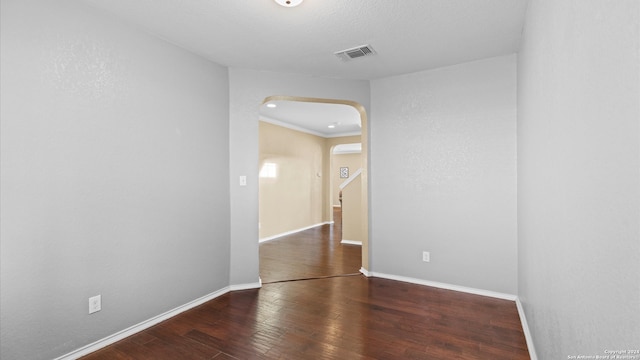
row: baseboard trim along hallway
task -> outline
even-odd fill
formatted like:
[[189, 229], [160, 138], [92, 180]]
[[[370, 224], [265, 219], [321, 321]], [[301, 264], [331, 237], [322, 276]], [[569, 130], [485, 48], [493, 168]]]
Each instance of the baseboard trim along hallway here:
[[302, 228], [285, 232], [271, 236], [259, 239], [260, 243], [276, 239], [285, 236], [290, 235], [310, 229], [321, 226], [335, 223], [332, 221], [327, 221], [329, 222], [325, 222], [312, 225]]
[[438, 282], [408, 277], [401, 276], [369, 271], [363, 268], [358, 271], [367, 277], [376, 277], [422, 285], [478, 295], [491, 297], [506, 300], [514, 301], [516, 305], [531, 360], [537, 360], [537, 356], [535, 350], [532, 335], [528, 325], [522, 304], [518, 297], [516, 295], [485, 290]]
[[137, 324], [73, 351], [53, 360], [74, 360], [103, 348], [126, 338], [142, 331], [173, 317], [232, 291], [252, 289], [261, 287], [261, 282], [256, 283], [242, 284], [228, 286], [180, 306]]
[[341, 244], [352, 245], [360, 246], [362, 245], [362, 241], [350, 240], [343, 239], [342, 241], [341, 239]]
[[525, 337], [526, 342], [529, 354], [531, 360], [536, 360], [538, 359], [536, 354], [534, 345], [532, 335], [527, 322], [526, 317], [523, 306], [519, 298], [515, 300], [518, 312]]
[[497, 292], [487, 290], [468, 287], [444, 283], [420, 279], [376, 272], [368, 272], [369, 276], [382, 278], [399, 281], [428, 286], [444, 289], [456, 291], [478, 295], [491, 297], [501, 299], [515, 301], [517, 297], [516, 295]]

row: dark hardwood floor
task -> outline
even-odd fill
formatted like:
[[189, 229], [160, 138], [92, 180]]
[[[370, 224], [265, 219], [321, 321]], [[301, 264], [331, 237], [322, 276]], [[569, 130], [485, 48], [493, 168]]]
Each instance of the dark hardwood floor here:
[[260, 274], [263, 284], [277, 281], [331, 276], [345, 274], [358, 274], [361, 267], [361, 246], [346, 245], [340, 244], [342, 227], [340, 208], [333, 208], [334, 224], [314, 228], [266, 242], [260, 243]]
[[[360, 268], [360, 247], [339, 244], [338, 223], [261, 244], [261, 264], [262, 288], [228, 293], [83, 358], [87, 360], [106, 359], [407, 359], [529, 359], [525, 341], [515, 304], [509, 301], [378, 278], [367, 278], [361, 275], [339, 276], [354, 273]], [[321, 277], [317, 279], [299, 280], [312, 277]]]

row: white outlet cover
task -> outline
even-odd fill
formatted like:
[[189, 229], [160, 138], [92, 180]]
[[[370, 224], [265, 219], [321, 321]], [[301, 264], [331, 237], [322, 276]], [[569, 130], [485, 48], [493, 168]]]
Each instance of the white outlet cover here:
[[98, 295], [93, 297], [89, 298], [89, 314], [91, 314], [97, 312], [101, 310], [101, 295]]
[[425, 251], [423, 253], [423, 261], [426, 262], [430, 262], [430, 253]]

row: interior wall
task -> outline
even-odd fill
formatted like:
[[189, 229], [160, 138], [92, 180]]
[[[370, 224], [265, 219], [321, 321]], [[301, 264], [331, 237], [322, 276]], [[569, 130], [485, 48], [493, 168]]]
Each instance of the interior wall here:
[[[53, 359], [229, 285], [229, 201], [228, 70], [141, 32], [74, 1], [1, 0], [0, 127], [1, 263], [1, 346], [0, 359]], [[88, 297], [102, 294], [102, 311], [88, 316]]]
[[341, 211], [342, 219], [342, 242], [358, 243], [362, 244], [366, 243], [363, 234], [363, 226], [361, 214], [362, 212], [362, 178], [359, 174], [342, 190], [343, 194], [343, 198]]
[[260, 169], [266, 162], [275, 164], [277, 171], [276, 178], [259, 178], [259, 218], [260, 224], [259, 233], [260, 239], [320, 224], [328, 220], [323, 219], [325, 194], [324, 189], [325, 176], [323, 172], [323, 165], [329, 155], [325, 138], [297, 131], [261, 121], [259, 125], [259, 163]]
[[605, 1], [570, 1], [536, 0], [529, 3], [518, 66], [518, 161], [519, 293], [540, 359], [563, 358], [579, 355], [606, 355], [605, 350], [638, 349], [640, 335], [640, 151], [640, 30], [640, 2], [633, 0]]
[[[321, 78], [303, 75], [278, 73], [234, 68], [229, 68], [230, 94], [230, 173], [231, 225], [230, 282], [235, 285], [259, 283], [258, 220], [259, 206], [258, 202], [259, 136], [259, 106], [268, 96], [281, 95], [315, 98], [348, 100], [361, 104], [368, 113], [369, 106], [369, 81]], [[247, 176], [247, 186], [240, 186], [238, 180], [241, 175]]]
[[[325, 218], [333, 222], [333, 194], [339, 191], [338, 187], [341, 182], [335, 182], [333, 177], [335, 174], [332, 163], [333, 159], [331, 152], [336, 145], [344, 144], [361, 143], [363, 137], [359, 135], [354, 136], [347, 136], [343, 137], [327, 138], [327, 147], [329, 150], [330, 156], [327, 157], [327, 161], [325, 164], [325, 168], [324, 173], [329, 174], [328, 178], [331, 180], [326, 183], [326, 211]], [[361, 167], [366, 168], [366, 164], [364, 164], [362, 153], [361, 154]], [[363, 251], [363, 261], [368, 262], [368, 257]], [[368, 213], [363, 220], [364, 224], [368, 224]], [[366, 199], [365, 195], [363, 202], [363, 207]], [[363, 192], [368, 192], [368, 189], [364, 189]], [[365, 126], [365, 132], [362, 134], [366, 133], [366, 123]]]
[[350, 175], [362, 167], [361, 153], [354, 153], [352, 154], [333, 154], [332, 160], [331, 179], [333, 185], [332, 192], [332, 197], [331, 206], [340, 206], [339, 195], [340, 190], [339, 186], [347, 180], [346, 178], [340, 178], [340, 167], [348, 167]]
[[[376, 80], [371, 82], [372, 110], [370, 118], [371, 138], [371, 221], [372, 271], [510, 294], [517, 293], [516, 166], [516, 56], [510, 55], [428, 71]], [[422, 262], [422, 251], [431, 252], [431, 263]]]

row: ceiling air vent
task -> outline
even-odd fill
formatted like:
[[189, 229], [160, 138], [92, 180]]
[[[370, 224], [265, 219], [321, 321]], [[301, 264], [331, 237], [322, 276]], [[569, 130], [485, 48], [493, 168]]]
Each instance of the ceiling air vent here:
[[344, 61], [348, 61], [359, 58], [376, 54], [376, 53], [370, 45], [364, 45], [356, 47], [340, 51], [334, 53], [337, 57]]

